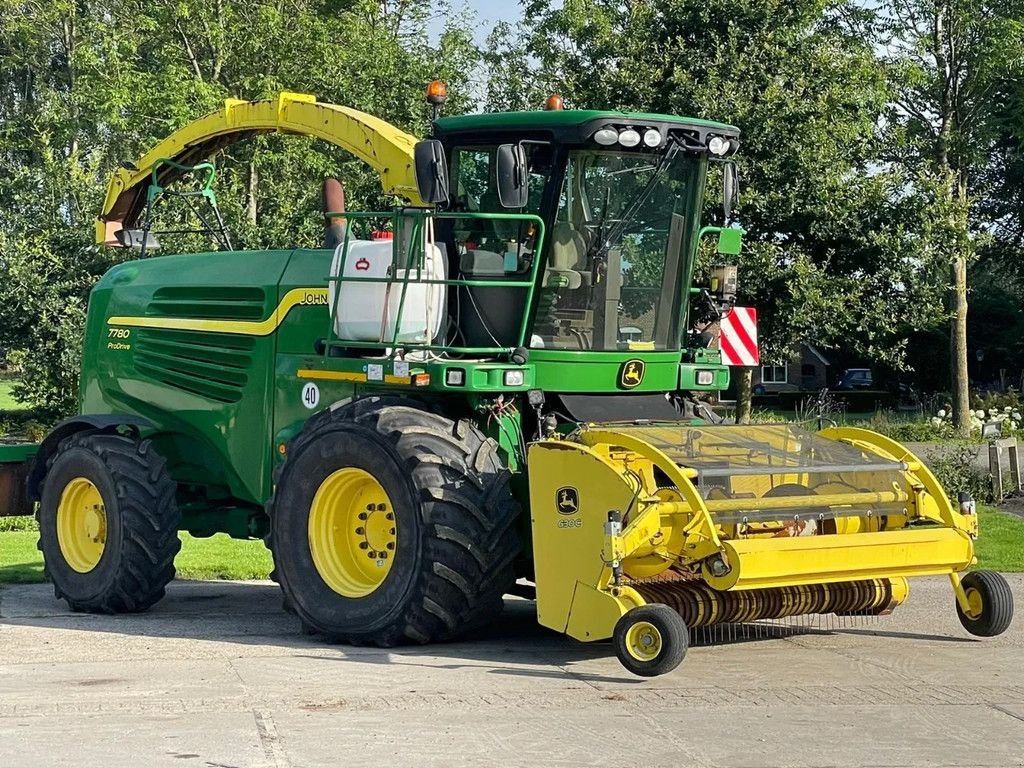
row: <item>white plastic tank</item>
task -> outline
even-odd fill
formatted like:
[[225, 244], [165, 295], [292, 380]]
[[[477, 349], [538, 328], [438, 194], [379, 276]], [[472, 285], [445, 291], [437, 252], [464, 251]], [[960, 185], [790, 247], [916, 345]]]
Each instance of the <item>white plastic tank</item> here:
[[[390, 342], [394, 336], [406, 270], [398, 269], [392, 284], [330, 281], [328, 298], [337, 337], [344, 340]], [[445, 260], [440, 247], [428, 242], [422, 269], [411, 270], [398, 337], [399, 342], [432, 343], [439, 334], [444, 316], [446, 286], [419, 282], [423, 280], [446, 280]], [[393, 261], [393, 240], [349, 240], [343, 278], [386, 278], [391, 274]], [[331, 278], [338, 278], [345, 246], [343, 242], [335, 250], [331, 268]]]

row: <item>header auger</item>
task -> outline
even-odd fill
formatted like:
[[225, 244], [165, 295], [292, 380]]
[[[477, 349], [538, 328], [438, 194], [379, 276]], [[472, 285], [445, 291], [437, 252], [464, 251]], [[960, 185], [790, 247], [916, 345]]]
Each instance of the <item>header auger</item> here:
[[[133, 260], [111, 268], [91, 292], [82, 372], [80, 414], [59, 425], [39, 447], [18, 447], [5, 472], [26, 474], [28, 501], [12, 498], [8, 512], [38, 501], [42, 548], [57, 594], [79, 611], [136, 611], [156, 603], [172, 576], [179, 531], [265, 538], [286, 603], [309, 630], [347, 642], [390, 645], [444, 641], [493, 619], [510, 591], [536, 598], [539, 623], [583, 641], [612, 640], [623, 665], [640, 676], [665, 673], [682, 661], [691, 629], [815, 614], [879, 616], [906, 600], [909, 577], [937, 573], [950, 577], [963, 627], [975, 635], [997, 635], [1010, 624], [1013, 600], [998, 574], [971, 572], [978, 522], [969, 499], [954, 507], [926, 467], [902, 446], [864, 429], [724, 425], [703, 398], [729, 384], [713, 329], [735, 302], [735, 270], [717, 269], [712, 289], [693, 286], [698, 247], [713, 238], [723, 260], [739, 252], [741, 231], [730, 226], [739, 131], [726, 124], [666, 115], [564, 109], [556, 98], [548, 111], [439, 117], [425, 142], [365, 114], [284, 93], [277, 101], [237, 102], [180, 130], [112, 180], [96, 231], [100, 242], [151, 249], [159, 198], [215, 151], [252, 133], [275, 130], [316, 136], [344, 147], [380, 171], [383, 187], [408, 203], [387, 213], [346, 212], [338, 182], [325, 187], [323, 247], [262, 251], [222, 250]], [[723, 163], [725, 207], [719, 225], [702, 224], [706, 175], [710, 163]], [[436, 107], [445, 95], [436, 85], [429, 92]]]

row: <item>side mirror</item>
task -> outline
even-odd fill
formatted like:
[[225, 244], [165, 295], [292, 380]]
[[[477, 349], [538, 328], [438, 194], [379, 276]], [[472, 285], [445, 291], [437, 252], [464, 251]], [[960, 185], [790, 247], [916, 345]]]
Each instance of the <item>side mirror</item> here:
[[159, 250], [161, 246], [153, 233], [140, 229], [120, 229], [115, 234], [115, 238], [122, 247], [143, 251]]
[[734, 162], [728, 162], [723, 169], [723, 199], [724, 221], [727, 226], [731, 222], [732, 212], [738, 198], [739, 188], [738, 172]]
[[496, 159], [496, 173], [497, 189], [499, 202], [502, 207], [520, 209], [526, 206], [528, 199], [528, 183], [527, 166], [525, 152], [522, 146], [518, 144], [503, 144], [498, 147]]
[[414, 148], [415, 174], [419, 195], [423, 202], [428, 205], [443, 205], [449, 201], [449, 187], [447, 163], [443, 146], [440, 141], [433, 139], [418, 142]]

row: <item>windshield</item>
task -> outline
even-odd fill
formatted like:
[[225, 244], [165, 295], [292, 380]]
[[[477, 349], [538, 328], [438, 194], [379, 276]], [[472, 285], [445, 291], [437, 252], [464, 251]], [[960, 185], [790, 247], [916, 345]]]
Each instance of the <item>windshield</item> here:
[[531, 344], [535, 348], [614, 350], [643, 350], [672, 349], [678, 347], [678, 289], [682, 282], [680, 258], [690, 225], [686, 211], [693, 183], [695, 161], [681, 153], [664, 161], [661, 155], [607, 151], [577, 150], [570, 153], [556, 218], [550, 233], [550, 247]]

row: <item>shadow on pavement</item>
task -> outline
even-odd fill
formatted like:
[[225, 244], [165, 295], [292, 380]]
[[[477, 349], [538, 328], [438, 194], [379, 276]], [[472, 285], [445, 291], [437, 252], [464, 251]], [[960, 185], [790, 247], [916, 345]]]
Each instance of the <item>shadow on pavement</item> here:
[[[318, 636], [303, 634], [298, 619], [282, 610], [280, 588], [270, 582], [175, 582], [171, 584], [166, 597], [147, 613], [109, 616], [75, 613], [53, 597], [50, 584], [0, 586], [0, 627], [4, 624], [160, 638], [175, 638], [250, 645], [267, 645], [301, 652], [297, 656], [339, 662], [413, 665], [457, 669], [491, 665], [493, 674], [548, 678], [571, 678], [586, 682], [641, 681], [626, 674], [613, 678], [573, 671], [573, 664], [614, 655], [610, 642], [580, 643], [537, 624], [534, 602], [518, 598], [506, 598], [504, 612], [496, 622], [451, 643], [383, 649], [370, 646], [353, 647], [333, 644]], [[975, 639], [887, 630], [874, 625], [867, 627], [811, 625], [730, 625], [691, 632], [691, 646], [705, 646], [760, 642], [810, 635], [872, 635], [913, 640], [973, 643]], [[432, 658], [433, 664], [419, 663], [420, 659]], [[561, 670], [539, 668], [555, 666]]]

